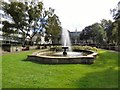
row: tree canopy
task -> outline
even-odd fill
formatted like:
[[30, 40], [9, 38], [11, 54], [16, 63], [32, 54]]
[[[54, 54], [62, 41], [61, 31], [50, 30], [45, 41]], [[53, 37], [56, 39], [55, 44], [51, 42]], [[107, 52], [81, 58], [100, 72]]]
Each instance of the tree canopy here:
[[54, 9], [50, 8], [49, 7], [49, 11], [50, 11], [48, 15], [48, 18], [46, 28], [46, 34], [49, 36], [47, 37], [52, 36], [50, 37], [53, 41], [53, 45], [56, 41], [59, 41], [57, 39], [61, 38], [59, 36], [62, 28], [61, 27], [61, 23], [58, 16], [55, 14], [54, 13]]
[[15, 33], [14, 32], [14, 31], [18, 32], [22, 32], [23, 39], [25, 42], [26, 37], [29, 36], [30, 40], [31, 38], [31, 41], [35, 34], [36, 35], [39, 31], [39, 33], [44, 32], [43, 30], [45, 29], [47, 36], [51, 35], [52, 37], [56, 36], [60, 33], [61, 27], [60, 20], [59, 22], [59, 17], [54, 13], [54, 9], [50, 8], [48, 9], [50, 10], [45, 10], [44, 6], [43, 8], [43, 3], [41, 2], [36, 3], [32, 2], [24, 2], [26, 3], [18, 2], [11, 2], [10, 4], [6, 3], [3, 3], [2, 7], [6, 15], [10, 16], [12, 19], [12, 23], [11, 23], [7, 21], [3, 21], [4, 27], [3, 25], [3, 29], [2, 27], [4, 33], [9, 34]]
[[[110, 11], [113, 13], [113, 17], [114, 21], [103, 19], [102, 19], [100, 23], [95, 23], [91, 25], [85, 27], [82, 31], [80, 35], [80, 40], [85, 40], [87, 42], [89, 40], [93, 42], [91, 43], [98, 44], [111, 44], [120, 45], [120, 12], [119, 8], [120, 7], [116, 8]], [[120, 2], [117, 3], [120, 4]]]

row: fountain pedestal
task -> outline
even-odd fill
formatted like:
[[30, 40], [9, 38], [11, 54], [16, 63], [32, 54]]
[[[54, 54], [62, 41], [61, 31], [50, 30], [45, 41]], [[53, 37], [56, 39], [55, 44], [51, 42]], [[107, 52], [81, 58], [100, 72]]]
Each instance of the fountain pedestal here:
[[63, 51], [63, 55], [66, 56], [67, 54], [66, 49], [69, 49], [67, 48], [69, 47], [66, 46], [62, 47]]

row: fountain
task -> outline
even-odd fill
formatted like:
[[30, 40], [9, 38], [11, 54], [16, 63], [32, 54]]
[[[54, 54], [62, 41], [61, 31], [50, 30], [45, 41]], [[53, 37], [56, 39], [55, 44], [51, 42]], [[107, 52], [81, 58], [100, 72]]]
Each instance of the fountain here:
[[67, 49], [69, 48], [67, 46], [65, 47], [66, 46], [62, 47], [63, 51], [63, 55], [66, 56], [67, 54], [66, 48]]
[[62, 43], [63, 55], [66, 56], [67, 54], [67, 48], [69, 51], [73, 51], [71, 49], [71, 44], [68, 31], [66, 29], [62, 29], [62, 37], [61, 35], [62, 39]]
[[72, 52], [71, 45], [71, 43], [68, 30], [66, 29], [62, 29], [62, 36], [61, 34], [62, 46], [63, 50], [66, 49], [68, 49], [69, 52]]
[[44, 52], [40, 51], [36, 52], [30, 55], [29, 54], [27, 59], [31, 61], [35, 61], [36, 63], [36, 61], [40, 63], [54, 64], [58, 64], [71, 63], [83, 63], [90, 64], [94, 63], [94, 60], [97, 54], [98, 53], [88, 50], [82, 50], [75, 52], [73, 49], [72, 51], [70, 39], [69, 37], [69, 33], [68, 30], [64, 29], [62, 31], [62, 36], [61, 34], [62, 38], [62, 47], [61, 47], [63, 50], [63, 52], [60, 51], [56, 52], [51, 51], [47, 50], [48, 51], [42, 51]]

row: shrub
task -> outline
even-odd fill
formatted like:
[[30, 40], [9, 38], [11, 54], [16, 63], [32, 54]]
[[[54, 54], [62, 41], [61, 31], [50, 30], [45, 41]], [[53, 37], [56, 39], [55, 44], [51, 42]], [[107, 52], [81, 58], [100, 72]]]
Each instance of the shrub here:
[[[84, 50], [88, 50], [97, 51], [97, 48], [96, 47], [86, 46], [72, 46], [72, 50], [75, 51]], [[51, 47], [50, 50], [53, 51], [62, 51], [62, 47], [60, 46], [53, 46], [55, 47]]]

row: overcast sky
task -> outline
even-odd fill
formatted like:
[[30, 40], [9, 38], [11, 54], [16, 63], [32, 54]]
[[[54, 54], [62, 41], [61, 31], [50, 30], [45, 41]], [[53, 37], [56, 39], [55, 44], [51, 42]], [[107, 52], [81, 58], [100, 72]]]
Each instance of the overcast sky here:
[[120, 0], [42, 0], [44, 4], [45, 8], [52, 7], [54, 10], [55, 8], [55, 13], [58, 15], [60, 20], [62, 24], [62, 27], [67, 29], [71, 31], [75, 31], [76, 27], [78, 31], [81, 31], [84, 27], [92, 24], [96, 22], [100, 22], [100, 20], [105, 19], [110, 20], [108, 19], [112, 20], [112, 15], [110, 13], [110, 9], [114, 8], [118, 5], [117, 4]]

